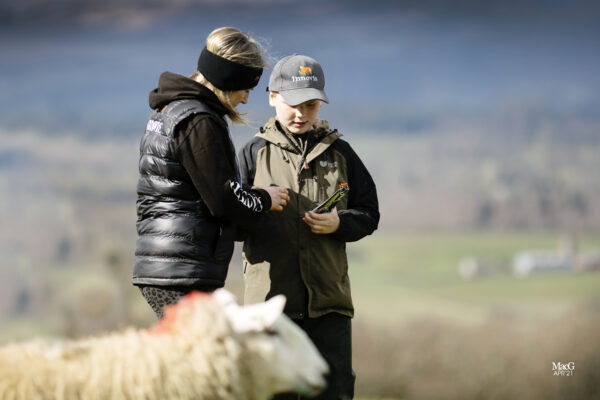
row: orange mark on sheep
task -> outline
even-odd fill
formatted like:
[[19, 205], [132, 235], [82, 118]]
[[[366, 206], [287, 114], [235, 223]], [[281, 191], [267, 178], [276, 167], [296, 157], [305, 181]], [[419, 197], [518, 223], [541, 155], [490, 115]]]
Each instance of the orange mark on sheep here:
[[183, 315], [190, 313], [196, 300], [197, 299], [202, 297], [202, 302], [212, 298], [212, 292], [207, 292], [194, 291], [181, 298], [176, 304], [170, 305], [165, 307], [161, 320], [149, 332], [153, 334], [168, 334], [176, 332]]

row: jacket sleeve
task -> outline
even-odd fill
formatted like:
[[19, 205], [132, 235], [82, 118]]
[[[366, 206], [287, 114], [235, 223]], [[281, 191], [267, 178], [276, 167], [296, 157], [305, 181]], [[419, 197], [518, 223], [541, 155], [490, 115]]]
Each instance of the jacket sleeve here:
[[[252, 188], [256, 172], [256, 159], [258, 150], [266, 145], [266, 141], [259, 138], [253, 138], [239, 151], [238, 156], [242, 184]], [[260, 226], [260, 217], [249, 220], [237, 221], [236, 228], [235, 241], [243, 241], [252, 232]]]
[[180, 124], [175, 134], [175, 154], [189, 175], [194, 185], [213, 216], [220, 219], [225, 219], [235, 222], [239, 220], [251, 219], [269, 210], [271, 206], [270, 197], [266, 191], [252, 189], [247, 185], [240, 184], [237, 180], [237, 169], [235, 157], [235, 151], [227, 133], [211, 116], [203, 114], [191, 117]]
[[336, 148], [345, 156], [348, 173], [348, 184], [350, 189], [347, 209], [338, 211], [340, 222], [338, 230], [330, 235], [344, 242], [351, 242], [356, 241], [372, 233], [377, 229], [380, 217], [376, 187], [374, 182], [370, 174], [358, 156], [346, 141], [338, 139], [335, 144]]

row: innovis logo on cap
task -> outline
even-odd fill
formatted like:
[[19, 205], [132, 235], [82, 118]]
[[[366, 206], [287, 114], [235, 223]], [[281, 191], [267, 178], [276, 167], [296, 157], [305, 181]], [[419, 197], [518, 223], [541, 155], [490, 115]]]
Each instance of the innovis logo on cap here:
[[314, 75], [312, 75], [312, 68], [307, 66], [299, 66], [298, 75], [300, 76], [293, 76], [291, 77], [293, 82], [304, 81], [318, 81], [318, 77]]

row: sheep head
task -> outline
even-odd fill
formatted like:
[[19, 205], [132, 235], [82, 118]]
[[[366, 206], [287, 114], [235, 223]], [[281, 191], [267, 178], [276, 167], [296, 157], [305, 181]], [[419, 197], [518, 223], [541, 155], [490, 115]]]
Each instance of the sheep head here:
[[243, 306], [238, 305], [233, 294], [223, 289], [214, 292], [214, 298], [222, 305], [235, 333], [241, 336], [249, 355], [247, 366], [247, 376], [255, 376], [254, 382], [259, 383], [267, 374], [269, 378], [265, 388], [261, 388], [257, 384], [253, 385], [257, 392], [254, 398], [261, 398], [265, 395], [260, 390], [270, 395], [274, 393], [294, 391], [306, 396], [315, 396], [326, 386], [324, 375], [329, 372], [329, 367], [305, 332], [288, 318], [283, 312], [286, 300], [284, 295], [275, 296], [265, 302]]
[[[238, 304], [233, 294], [224, 289], [219, 289], [212, 293], [193, 292], [183, 298], [176, 304], [166, 308], [162, 319], [153, 330], [154, 334], [165, 335], [178, 338], [187, 337], [187, 343], [197, 343], [217, 333], [229, 332], [220, 338], [221, 343], [232, 339], [239, 344], [241, 351], [235, 358], [239, 358], [239, 378], [244, 382], [242, 386], [247, 400], [267, 399], [276, 393], [294, 391], [306, 396], [315, 396], [326, 386], [324, 375], [328, 373], [329, 367], [305, 332], [288, 318], [283, 312], [286, 299], [281, 295], [272, 298], [265, 302], [242, 306]], [[210, 359], [204, 358], [195, 362], [211, 363]]]

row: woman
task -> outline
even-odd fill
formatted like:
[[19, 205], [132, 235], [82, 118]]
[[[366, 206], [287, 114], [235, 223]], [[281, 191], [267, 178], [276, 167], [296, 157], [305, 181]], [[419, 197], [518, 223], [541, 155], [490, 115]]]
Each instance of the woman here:
[[206, 46], [199, 57], [197, 70], [190, 78], [166, 71], [160, 76], [158, 87], [149, 94], [149, 105], [154, 110], [149, 119], [140, 146], [137, 212], [137, 225], [138, 237], [132, 283], [139, 287], [143, 295], [160, 319], [164, 305], [172, 304], [192, 290], [211, 291], [224, 285], [233, 249], [233, 222], [247, 222], [270, 210], [281, 211], [289, 199], [287, 191], [280, 187], [252, 188], [241, 184], [235, 151], [224, 116], [228, 116], [235, 123], [246, 122], [235, 107], [241, 103], [246, 104], [250, 92], [258, 83], [265, 63], [260, 47], [252, 37], [231, 26], [214, 30], [206, 39]]

